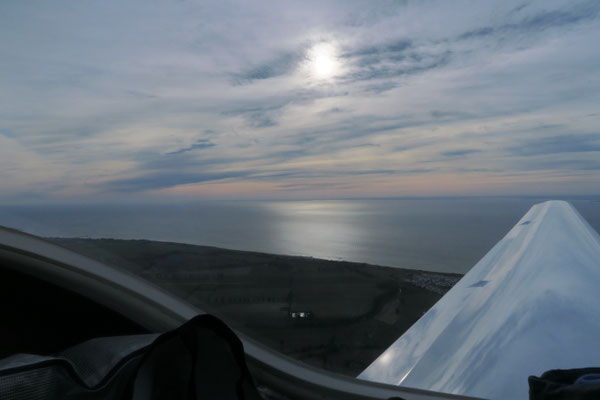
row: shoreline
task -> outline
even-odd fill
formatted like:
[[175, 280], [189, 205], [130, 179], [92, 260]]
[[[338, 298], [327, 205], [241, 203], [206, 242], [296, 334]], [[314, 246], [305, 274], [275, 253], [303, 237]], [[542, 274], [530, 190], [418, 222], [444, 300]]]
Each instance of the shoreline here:
[[291, 256], [223, 249], [215, 247], [145, 240], [69, 238], [45, 238], [54, 243], [109, 264], [124, 268], [172, 292], [200, 308], [221, 318], [233, 328], [281, 352], [314, 366], [355, 377], [405, 331], [460, 279], [460, 274], [432, 272], [299, 256]]

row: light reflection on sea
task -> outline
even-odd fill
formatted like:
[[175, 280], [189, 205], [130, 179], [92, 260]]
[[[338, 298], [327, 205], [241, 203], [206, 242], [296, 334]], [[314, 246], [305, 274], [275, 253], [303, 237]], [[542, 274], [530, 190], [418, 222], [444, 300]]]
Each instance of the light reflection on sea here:
[[[182, 203], [157, 205], [73, 205], [0, 207], [0, 224], [43, 236], [110, 238], [160, 240], [280, 254], [288, 254], [436, 271], [465, 273], [509, 230], [532, 205], [546, 199], [520, 198], [466, 198], [460, 199], [341, 200], [309, 201], [247, 201]], [[598, 232], [600, 228], [600, 201], [578, 199], [570, 201]]]

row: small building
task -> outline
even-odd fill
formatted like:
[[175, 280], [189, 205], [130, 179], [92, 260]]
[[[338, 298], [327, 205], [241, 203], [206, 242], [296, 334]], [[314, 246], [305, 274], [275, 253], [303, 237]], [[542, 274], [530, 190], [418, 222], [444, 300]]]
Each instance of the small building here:
[[289, 314], [292, 319], [307, 319], [312, 318], [313, 314], [312, 311], [290, 311], [290, 314]]

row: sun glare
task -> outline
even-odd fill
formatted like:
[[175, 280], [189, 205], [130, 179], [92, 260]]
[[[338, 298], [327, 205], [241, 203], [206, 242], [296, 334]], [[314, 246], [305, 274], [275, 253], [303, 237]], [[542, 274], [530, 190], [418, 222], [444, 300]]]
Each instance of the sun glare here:
[[338, 67], [334, 49], [330, 44], [323, 43], [315, 46], [311, 51], [310, 59], [312, 66], [312, 71], [314, 76], [320, 79], [326, 79], [334, 76]]

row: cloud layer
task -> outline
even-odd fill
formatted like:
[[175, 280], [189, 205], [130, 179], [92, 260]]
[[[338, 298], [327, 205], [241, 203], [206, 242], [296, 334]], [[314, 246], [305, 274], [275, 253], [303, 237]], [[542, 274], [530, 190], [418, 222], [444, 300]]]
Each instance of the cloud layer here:
[[[147, 199], [168, 196], [199, 198], [296, 198], [434, 195], [541, 194], [600, 194], [600, 51], [600, 2], [592, 1], [413, 2], [409, 1], [303, 2], [164, 2], [160, 3], [107, 1], [94, 4], [63, 0], [54, 2], [3, 2], [0, 6], [0, 201], [91, 200], [117, 198]], [[324, 78], [314, 74], [314, 49], [325, 44], [332, 49], [333, 74]]]

